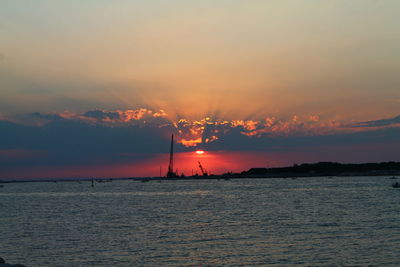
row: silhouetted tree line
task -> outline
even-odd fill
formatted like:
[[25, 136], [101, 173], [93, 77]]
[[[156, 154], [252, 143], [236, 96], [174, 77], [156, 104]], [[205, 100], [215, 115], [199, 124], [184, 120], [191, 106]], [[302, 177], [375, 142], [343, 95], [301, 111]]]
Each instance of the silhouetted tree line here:
[[308, 163], [298, 165], [296, 164], [290, 167], [266, 168], [252, 168], [247, 171], [240, 173], [243, 175], [264, 175], [287, 174], [314, 174], [333, 175], [343, 173], [366, 173], [371, 172], [394, 171], [400, 171], [400, 162], [391, 162], [373, 163], [351, 164], [345, 164], [333, 162], [319, 162], [310, 164]]

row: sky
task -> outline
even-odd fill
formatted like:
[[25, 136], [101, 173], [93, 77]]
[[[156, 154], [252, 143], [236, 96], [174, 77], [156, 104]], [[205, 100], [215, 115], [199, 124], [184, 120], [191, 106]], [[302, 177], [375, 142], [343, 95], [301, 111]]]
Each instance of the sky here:
[[[242, 171], [252, 167], [270, 167], [317, 161], [364, 162], [399, 161], [400, 145], [400, 18], [398, 14], [400, 2], [396, 0], [341, 0], [331, 1], [309, 0], [149, 0], [145, 1], [127, 0], [67, 0], [1, 0], [0, 5], [0, 179], [44, 177], [110, 177], [155, 176], [167, 171], [170, 136], [175, 134], [176, 168], [186, 174], [199, 172], [198, 161], [210, 172]], [[198, 148], [206, 152], [201, 155], [194, 153]]]

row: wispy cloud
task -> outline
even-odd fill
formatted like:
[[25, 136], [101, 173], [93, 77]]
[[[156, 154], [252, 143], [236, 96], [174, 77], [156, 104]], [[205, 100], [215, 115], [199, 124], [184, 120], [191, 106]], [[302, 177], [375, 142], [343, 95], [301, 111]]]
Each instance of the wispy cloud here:
[[392, 118], [378, 120], [368, 121], [356, 123], [353, 127], [379, 127], [390, 126], [394, 125], [399, 126], [400, 124], [400, 115]]

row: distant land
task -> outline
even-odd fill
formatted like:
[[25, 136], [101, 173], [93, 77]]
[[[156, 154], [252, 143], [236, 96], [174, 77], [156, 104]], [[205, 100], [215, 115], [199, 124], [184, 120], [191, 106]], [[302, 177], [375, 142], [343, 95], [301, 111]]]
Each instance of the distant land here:
[[400, 162], [365, 163], [359, 164], [347, 164], [332, 162], [320, 162], [316, 163], [306, 163], [298, 165], [296, 164], [290, 167], [266, 168], [252, 168], [239, 174], [233, 174], [245, 177], [305, 177], [328, 176], [377, 176], [396, 175], [400, 175]]
[[234, 173], [230, 172], [219, 175], [197, 175], [191, 176], [163, 177], [147, 177], [93, 178], [43, 178], [21, 179], [0, 179], [0, 183], [40, 182], [85, 181], [106, 182], [110, 182], [113, 180], [135, 180], [139, 181], [164, 180], [184, 180], [207, 179], [222, 179], [263, 178], [285, 178], [308, 177], [337, 176], [400, 176], [400, 162], [365, 163], [357, 164], [348, 164], [332, 162], [320, 162], [316, 163], [307, 163], [285, 167], [261, 168], [250, 168], [249, 170], [238, 173]]

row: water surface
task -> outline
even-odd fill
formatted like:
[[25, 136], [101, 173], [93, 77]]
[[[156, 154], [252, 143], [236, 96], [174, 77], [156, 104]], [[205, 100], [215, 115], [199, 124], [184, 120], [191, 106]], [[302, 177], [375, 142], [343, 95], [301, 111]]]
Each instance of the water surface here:
[[262, 265], [291, 266], [400, 266], [400, 190], [391, 187], [392, 180], [387, 177], [321, 177], [315, 178], [281, 179], [261, 179], [168, 181], [143, 183], [131, 181], [117, 181], [106, 183], [96, 183], [94, 188], [90, 187], [90, 182], [27, 183], [7, 184], [0, 190], [0, 256], [12, 263], [21, 263], [30, 266], [236, 266]]

